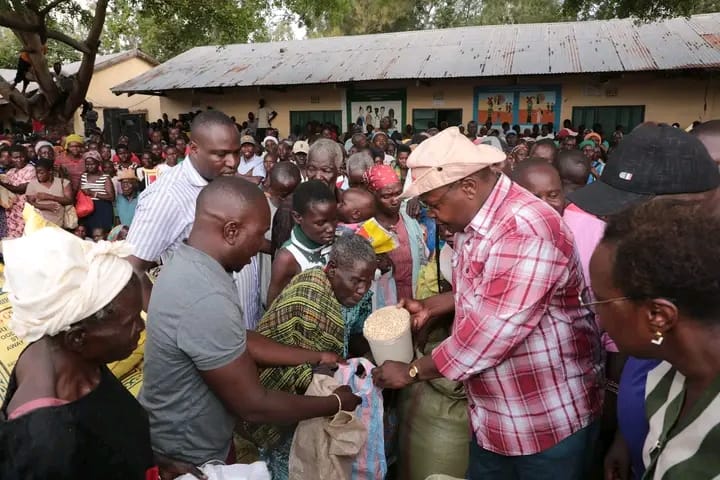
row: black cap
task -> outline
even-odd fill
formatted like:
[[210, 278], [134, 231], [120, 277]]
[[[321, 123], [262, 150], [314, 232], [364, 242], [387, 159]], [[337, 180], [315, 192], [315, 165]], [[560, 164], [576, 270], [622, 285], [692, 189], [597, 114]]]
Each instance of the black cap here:
[[568, 195], [568, 199], [582, 209], [597, 216], [613, 215], [631, 206], [648, 200], [657, 195], [664, 195], [705, 192], [720, 187], [720, 171], [705, 147], [696, 137], [676, 128], [666, 125], [645, 124], [636, 128], [619, 143], [618, 147], [611, 152], [599, 180]]

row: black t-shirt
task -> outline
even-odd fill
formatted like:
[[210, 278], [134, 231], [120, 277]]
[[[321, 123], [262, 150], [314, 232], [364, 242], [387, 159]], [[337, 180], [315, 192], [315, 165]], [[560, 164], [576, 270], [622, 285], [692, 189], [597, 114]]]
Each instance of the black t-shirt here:
[[146, 480], [148, 471], [152, 471], [154, 465], [147, 414], [137, 401], [104, 365], [101, 369], [101, 380], [96, 389], [76, 401], [60, 406], [40, 408], [10, 421], [6, 420], [8, 403], [17, 389], [14, 370], [11, 377], [7, 394], [2, 406], [2, 419], [0, 423], [0, 478], [4, 480], [69, 480], [88, 479]]

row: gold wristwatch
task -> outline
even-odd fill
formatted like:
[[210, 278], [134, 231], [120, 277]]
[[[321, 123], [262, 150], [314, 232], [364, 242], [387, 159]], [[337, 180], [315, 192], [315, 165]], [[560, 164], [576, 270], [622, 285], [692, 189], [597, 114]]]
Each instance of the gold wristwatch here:
[[411, 378], [414, 381], [418, 380], [419, 371], [418, 367], [414, 364], [411, 364], [410, 368], [409, 369], [408, 374]]

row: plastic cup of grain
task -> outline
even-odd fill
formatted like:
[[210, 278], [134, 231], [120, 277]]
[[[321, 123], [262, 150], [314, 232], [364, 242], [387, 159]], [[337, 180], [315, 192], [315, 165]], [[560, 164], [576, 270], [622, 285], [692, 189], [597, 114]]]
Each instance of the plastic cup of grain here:
[[373, 312], [365, 321], [363, 333], [370, 346], [376, 365], [380, 366], [387, 360], [397, 361], [407, 363], [411, 362], [413, 358], [413, 352], [410, 313], [406, 309], [395, 306], [387, 306]]

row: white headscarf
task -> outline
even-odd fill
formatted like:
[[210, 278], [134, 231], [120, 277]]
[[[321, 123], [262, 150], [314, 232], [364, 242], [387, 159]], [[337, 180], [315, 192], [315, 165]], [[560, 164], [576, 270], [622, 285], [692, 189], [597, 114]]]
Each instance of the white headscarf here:
[[265, 145], [267, 141], [271, 141], [278, 145], [278, 139], [272, 136], [267, 136], [263, 139], [262, 143], [263, 147]]
[[133, 273], [131, 264], [123, 258], [132, 254], [132, 247], [124, 242], [87, 242], [59, 228], [46, 227], [22, 238], [3, 241], [3, 253], [5, 261], [5, 288], [14, 311], [9, 325], [16, 335], [26, 342], [33, 342], [46, 335], [53, 336], [68, 329], [74, 324], [94, 314], [112, 301], [128, 283]]
[[53, 148], [53, 144], [49, 141], [41, 140], [42, 141], [38, 141], [35, 145], [35, 151], [38, 155], [41, 148], [46, 146], [52, 148]]

